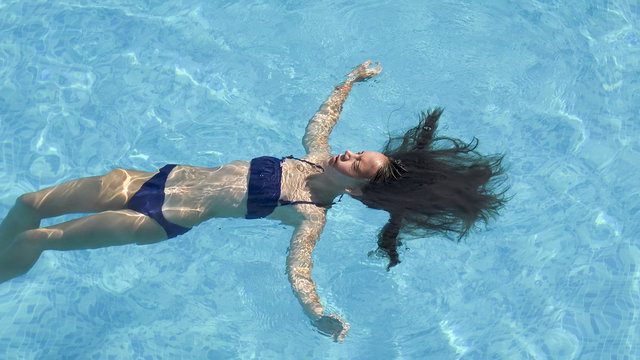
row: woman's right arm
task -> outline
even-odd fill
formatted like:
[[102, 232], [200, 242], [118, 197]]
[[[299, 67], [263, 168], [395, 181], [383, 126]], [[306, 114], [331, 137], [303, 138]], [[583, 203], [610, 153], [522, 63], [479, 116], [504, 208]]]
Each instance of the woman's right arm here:
[[331, 337], [337, 341], [342, 341], [347, 334], [350, 325], [347, 323], [336, 314], [323, 314], [323, 307], [317, 294], [315, 284], [311, 277], [311, 272], [313, 267], [312, 254], [316, 242], [321, 233], [325, 223], [325, 218], [323, 213], [315, 221], [309, 220], [304, 220], [298, 225], [294, 231], [290, 245], [287, 260], [287, 274], [295, 294], [313, 325], [322, 333]]
[[303, 144], [308, 155], [309, 154], [321, 152], [329, 154], [331, 151], [328, 141], [329, 135], [339, 118], [342, 108], [344, 102], [348, 96], [353, 84], [356, 82], [363, 81], [380, 73], [383, 68], [378, 64], [374, 67], [368, 68], [373, 62], [369, 60], [360, 65], [347, 75], [347, 79], [342, 84], [338, 85], [308, 123], [303, 140]]

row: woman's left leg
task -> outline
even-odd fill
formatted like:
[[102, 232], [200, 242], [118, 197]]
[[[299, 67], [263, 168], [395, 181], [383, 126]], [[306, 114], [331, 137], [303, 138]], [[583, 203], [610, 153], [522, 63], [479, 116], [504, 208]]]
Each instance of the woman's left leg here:
[[106, 175], [82, 178], [74, 180], [55, 186], [35, 192], [22, 195], [17, 199], [15, 204], [0, 224], [0, 251], [9, 246], [15, 237], [26, 230], [35, 229], [39, 227], [41, 219], [71, 213], [98, 213], [103, 211], [124, 209], [129, 198], [135, 194], [145, 181], [152, 177], [154, 173], [120, 169], [114, 169]]
[[148, 244], [166, 240], [167, 236], [163, 228], [151, 218], [131, 210], [120, 210], [118, 211], [107, 211], [45, 228], [39, 228], [26, 231], [18, 235], [4, 252], [0, 250], [0, 283], [21, 275], [27, 272], [35, 263], [44, 250], [68, 250], [89, 249], [136, 243], [143, 244]]

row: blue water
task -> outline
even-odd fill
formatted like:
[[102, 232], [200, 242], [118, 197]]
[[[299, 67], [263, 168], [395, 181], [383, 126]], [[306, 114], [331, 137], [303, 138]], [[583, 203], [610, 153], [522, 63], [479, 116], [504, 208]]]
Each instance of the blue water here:
[[[46, 252], [27, 275], [0, 285], [0, 358], [15, 359], [228, 359], [640, 359], [640, 246], [639, 242], [640, 182], [640, 3], [632, 0], [600, 1], [356, 1], [296, 2], [287, 0], [222, 2], [28, 1], [0, 1], [0, 217], [4, 216], [18, 195], [79, 177], [102, 174], [117, 166], [152, 171], [169, 162], [209, 166], [262, 155], [304, 155], [300, 141], [306, 123], [332, 89], [352, 67], [369, 58], [381, 62], [385, 72], [375, 80], [356, 85], [330, 140], [334, 150], [379, 149], [388, 135], [414, 125], [418, 111], [438, 105], [446, 107], [441, 126], [443, 133], [468, 140], [477, 135], [482, 153], [506, 152], [513, 198], [497, 222], [458, 245], [440, 238], [409, 240], [401, 251], [402, 264], [386, 273], [384, 260], [367, 257], [387, 216], [346, 198], [329, 212], [329, 222], [314, 253], [314, 279], [327, 310], [342, 314], [352, 325], [345, 343], [336, 344], [314, 332], [292, 293], [284, 271], [290, 228], [264, 220], [213, 220], [176, 239], [147, 247], [131, 246], [76, 252]], [[44, 225], [72, 219], [68, 216], [47, 221]]]

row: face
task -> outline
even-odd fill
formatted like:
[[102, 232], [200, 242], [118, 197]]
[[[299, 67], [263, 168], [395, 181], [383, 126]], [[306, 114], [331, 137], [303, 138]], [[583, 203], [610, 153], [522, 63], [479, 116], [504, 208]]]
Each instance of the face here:
[[341, 173], [352, 178], [365, 179], [372, 179], [380, 168], [388, 161], [387, 157], [381, 153], [369, 151], [363, 151], [356, 153], [346, 150], [344, 154], [340, 154], [335, 156], [329, 160], [329, 165]]

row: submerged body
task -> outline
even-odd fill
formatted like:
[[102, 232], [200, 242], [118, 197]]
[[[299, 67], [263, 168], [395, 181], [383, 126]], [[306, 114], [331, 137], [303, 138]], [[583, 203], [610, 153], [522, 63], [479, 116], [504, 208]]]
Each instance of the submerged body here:
[[[235, 161], [221, 166], [209, 168], [184, 165], [177, 165], [169, 172], [164, 185], [164, 201], [162, 205], [162, 213], [168, 222], [187, 228], [191, 228], [212, 218], [248, 218], [248, 210], [250, 161]], [[280, 191], [279, 201], [288, 202], [306, 202], [310, 204], [292, 204], [297, 205], [330, 204], [332, 199], [323, 198], [321, 194], [313, 197], [312, 190], [304, 184], [311, 175], [318, 174], [319, 169], [296, 159], [283, 159], [280, 165], [282, 174], [277, 184]], [[288, 225], [296, 225], [301, 219], [300, 208], [279, 206], [264, 217], [279, 220]], [[156, 173], [142, 173], [135, 171], [120, 169], [132, 178], [137, 176], [139, 180], [122, 190], [130, 200], [137, 193], [142, 185], [140, 181], [148, 182]], [[318, 211], [310, 207], [303, 212], [308, 214]]]
[[[337, 156], [332, 155], [328, 142], [329, 134], [336, 122], [353, 83], [375, 76], [382, 70], [381, 66], [371, 67], [370, 60], [357, 67], [341, 85], [337, 86], [308, 124], [303, 141], [307, 154], [303, 159], [281, 159], [267, 158], [260, 162], [236, 161], [216, 167], [208, 168], [185, 165], [167, 165], [158, 172], [116, 169], [105, 175], [74, 180], [57, 186], [20, 196], [0, 226], [0, 283], [28, 272], [44, 250], [77, 250], [129, 244], [151, 244], [177, 236], [212, 218], [248, 218], [267, 217], [295, 227], [287, 260], [287, 272], [294, 291], [314, 325], [323, 333], [340, 340], [346, 336], [349, 326], [335, 314], [325, 314], [311, 277], [312, 262], [311, 255], [316, 241], [325, 225], [327, 209], [336, 196], [358, 190], [377, 170], [385, 160], [384, 154], [370, 152], [354, 154], [348, 151]], [[41, 219], [69, 213], [96, 213], [81, 218], [40, 229]], [[256, 213], [252, 208], [260, 207], [261, 188], [264, 184], [276, 189], [275, 198], [267, 200], [284, 206], [271, 206]], [[269, 163], [277, 169], [277, 178], [263, 179], [265, 168]]]
[[[369, 151], [332, 155], [328, 139], [353, 84], [376, 75], [383, 69], [367, 61], [354, 69], [343, 83], [337, 86], [308, 123], [303, 139], [306, 155], [301, 159], [264, 156], [248, 161], [237, 161], [211, 168], [182, 165], [166, 165], [157, 172], [116, 169], [105, 175], [74, 180], [57, 186], [20, 196], [0, 225], [0, 283], [26, 273], [45, 250], [76, 250], [130, 244], [151, 244], [180, 235], [211, 218], [267, 218], [277, 220], [294, 227], [286, 263], [288, 278], [295, 294], [312, 323], [320, 332], [341, 341], [346, 335], [350, 326], [339, 315], [325, 313], [311, 276], [313, 250], [326, 222], [326, 213], [335, 198], [346, 193], [369, 207], [386, 211], [390, 215], [378, 238], [378, 252], [390, 259], [387, 269], [400, 263], [397, 247], [400, 243], [398, 235], [415, 233], [465, 236], [477, 222], [486, 222], [497, 213], [506, 200], [501, 186], [505, 181], [501, 155], [484, 156], [476, 151], [477, 140], [465, 143], [457, 139], [434, 136], [442, 108], [422, 113], [418, 124], [399, 138], [390, 138], [382, 153]], [[95, 213], [72, 221], [41, 228], [41, 219], [71, 213]]]

